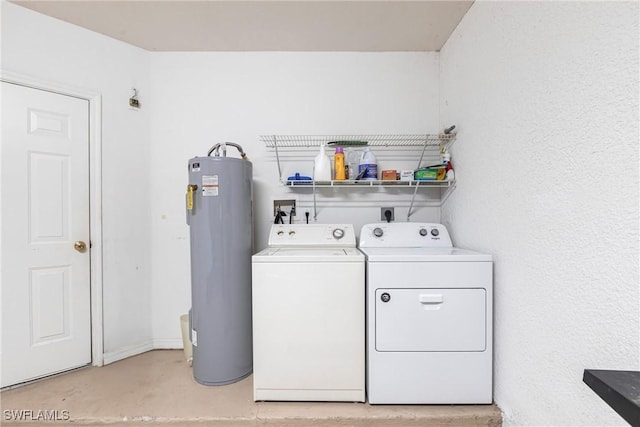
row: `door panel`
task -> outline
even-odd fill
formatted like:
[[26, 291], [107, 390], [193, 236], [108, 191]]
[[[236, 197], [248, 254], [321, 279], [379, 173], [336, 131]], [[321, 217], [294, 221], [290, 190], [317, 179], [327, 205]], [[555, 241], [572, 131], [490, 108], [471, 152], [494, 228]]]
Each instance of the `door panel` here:
[[67, 155], [56, 155], [44, 153], [29, 153], [30, 160], [29, 165], [28, 190], [30, 198], [29, 203], [29, 210], [31, 243], [50, 241], [63, 241], [68, 240], [68, 212], [69, 186], [68, 178], [69, 172]]
[[30, 108], [28, 109], [29, 117], [28, 128], [30, 133], [38, 133], [51, 136], [56, 135], [70, 140], [69, 129], [69, 116], [65, 114], [61, 114], [49, 111], [40, 111]]
[[89, 101], [2, 82], [2, 225], [2, 359], [1, 386], [4, 387], [88, 364], [91, 360], [90, 294], [90, 264], [89, 249], [80, 252], [74, 248], [74, 241], [84, 241], [89, 247]]
[[69, 279], [70, 266], [31, 270], [30, 293], [31, 335], [31, 346], [41, 344], [54, 340], [70, 339], [69, 328], [69, 303], [68, 305], [70, 283]]
[[486, 289], [439, 289], [435, 288], [415, 289], [393, 289], [376, 289], [375, 315], [376, 351], [443, 351], [447, 352], [464, 351], [484, 351], [486, 347]]

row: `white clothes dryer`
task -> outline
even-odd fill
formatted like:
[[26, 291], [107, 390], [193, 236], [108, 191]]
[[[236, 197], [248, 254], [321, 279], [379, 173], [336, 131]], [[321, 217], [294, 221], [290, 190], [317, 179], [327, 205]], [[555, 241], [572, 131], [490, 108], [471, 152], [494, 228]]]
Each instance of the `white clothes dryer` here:
[[346, 224], [312, 224], [308, 225], [272, 225], [267, 248], [252, 257], [253, 371], [254, 400], [309, 401], [365, 401], [365, 360], [364, 255], [357, 250], [354, 226]]
[[366, 257], [367, 355], [367, 389], [368, 401], [373, 404], [492, 404], [493, 281], [492, 276], [492, 256], [453, 247], [448, 231], [443, 225], [430, 223], [378, 223], [362, 226], [359, 247]]

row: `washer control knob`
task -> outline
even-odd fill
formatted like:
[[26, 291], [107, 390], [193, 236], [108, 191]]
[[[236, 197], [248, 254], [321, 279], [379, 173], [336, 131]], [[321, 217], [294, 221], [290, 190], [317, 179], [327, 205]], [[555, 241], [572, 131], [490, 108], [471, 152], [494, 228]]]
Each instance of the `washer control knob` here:
[[290, 231], [289, 232], [288, 234], [291, 236], [294, 236], [296, 232], [292, 230]]
[[385, 303], [389, 302], [391, 298], [390, 294], [385, 292], [381, 296], [381, 301]]
[[435, 237], [439, 235], [439, 230], [435, 228], [431, 230], [431, 235]]
[[282, 231], [278, 231], [277, 234], [279, 236], [281, 236], [285, 233]]
[[419, 233], [421, 236], [425, 236], [429, 233], [428, 232], [425, 228], [421, 228], [419, 231]]
[[374, 236], [378, 237], [382, 237], [384, 233], [382, 229], [378, 227], [375, 227], [373, 231]]
[[333, 230], [332, 234], [335, 239], [339, 239], [343, 238], [345, 233], [343, 229], [339, 228], [337, 228]]

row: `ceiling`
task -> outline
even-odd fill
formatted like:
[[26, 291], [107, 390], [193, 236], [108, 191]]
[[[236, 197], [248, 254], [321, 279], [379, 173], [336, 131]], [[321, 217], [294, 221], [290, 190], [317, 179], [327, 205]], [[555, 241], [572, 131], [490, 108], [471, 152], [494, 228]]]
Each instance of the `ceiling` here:
[[423, 51], [439, 51], [474, 1], [357, 1], [308, 0], [292, 1], [246, 1], [242, 0], [224, 1], [125, 1], [111, 0], [103, 1], [85, 0], [63, 1], [12, 0], [13, 3], [131, 44], [150, 51]]

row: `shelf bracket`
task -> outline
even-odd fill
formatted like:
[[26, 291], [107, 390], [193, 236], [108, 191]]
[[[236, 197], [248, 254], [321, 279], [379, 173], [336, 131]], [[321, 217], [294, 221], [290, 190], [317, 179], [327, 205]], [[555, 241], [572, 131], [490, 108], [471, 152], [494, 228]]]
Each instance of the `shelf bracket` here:
[[418, 180], [415, 185], [415, 189], [414, 190], [409, 208], [407, 214], [407, 222], [411, 221], [410, 220], [410, 216], [412, 215], [412, 213], [413, 206], [417, 192], [418, 191], [420, 182]]
[[[407, 222], [409, 222], [410, 221], [410, 217], [412, 214], [413, 205], [418, 191], [419, 186], [419, 182], [416, 182], [416, 185], [411, 199], [410, 206], [407, 213]], [[427, 146], [428, 138], [425, 140], [423, 145], [421, 154], [416, 169], [419, 169], [423, 159], [425, 151]]]
[[[423, 158], [425, 153], [428, 141], [428, 139], [425, 139], [420, 157], [418, 164], [416, 168], [417, 169], [419, 169], [422, 163]], [[415, 198], [415, 193], [414, 196]]]
[[281, 168], [279, 154], [278, 150], [277, 137], [275, 134], [273, 137], [274, 141], [274, 145], [276, 157], [277, 162], [279, 179], [281, 184], [284, 184], [284, 181], [283, 181]]
[[[440, 208], [444, 204], [451, 194], [455, 188], [456, 184], [455, 180], [450, 183], [445, 192], [442, 196], [438, 205]], [[407, 215], [407, 222], [409, 222], [411, 217], [414, 203], [420, 183], [420, 181], [416, 181], [415, 187], [410, 204]]]
[[[313, 209], [314, 213], [313, 218], [315, 223], [317, 220], [317, 213], [316, 194], [316, 184], [314, 179], [313, 182]], [[315, 175], [315, 170], [314, 173]]]

